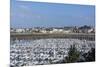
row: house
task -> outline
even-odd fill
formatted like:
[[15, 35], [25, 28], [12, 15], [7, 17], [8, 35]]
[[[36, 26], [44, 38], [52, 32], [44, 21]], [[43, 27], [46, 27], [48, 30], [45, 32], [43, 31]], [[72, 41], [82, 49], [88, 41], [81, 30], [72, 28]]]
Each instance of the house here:
[[25, 32], [25, 29], [16, 29], [16, 32], [22, 33], [20, 32]]

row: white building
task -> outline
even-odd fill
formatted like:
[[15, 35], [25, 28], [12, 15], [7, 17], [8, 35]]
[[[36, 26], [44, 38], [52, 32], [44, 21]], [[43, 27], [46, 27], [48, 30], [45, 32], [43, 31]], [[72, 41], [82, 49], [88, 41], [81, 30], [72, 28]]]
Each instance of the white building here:
[[49, 32], [51, 33], [71, 33], [72, 31], [71, 30], [67, 30], [59, 29], [53, 29], [53, 30]]
[[62, 29], [52, 29], [54, 30], [50, 31], [50, 33], [60, 33], [65, 31]]
[[94, 29], [92, 29], [94, 28], [90, 29], [89, 28], [88, 33], [94, 32]]
[[25, 32], [25, 29], [16, 29], [16, 32]]
[[39, 32], [43, 33], [47, 33], [47, 31], [46, 30], [42, 30]]

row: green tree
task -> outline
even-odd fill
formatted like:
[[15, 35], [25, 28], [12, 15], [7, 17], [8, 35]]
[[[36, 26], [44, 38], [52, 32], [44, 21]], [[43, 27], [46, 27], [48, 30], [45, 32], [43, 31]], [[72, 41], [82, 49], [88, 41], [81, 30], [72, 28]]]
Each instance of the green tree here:
[[76, 45], [71, 45], [71, 46], [68, 53], [68, 57], [66, 57], [66, 62], [69, 63], [73, 63], [78, 61], [79, 60], [80, 52], [78, 51], [77, 50], [75, 46]]
[[91, 50], [87, 53], [83, 54], [83, 55], [85, 59], [85, 61], [89, 62], [94, 61], [95, 61], [95, 48], [91, 48]]

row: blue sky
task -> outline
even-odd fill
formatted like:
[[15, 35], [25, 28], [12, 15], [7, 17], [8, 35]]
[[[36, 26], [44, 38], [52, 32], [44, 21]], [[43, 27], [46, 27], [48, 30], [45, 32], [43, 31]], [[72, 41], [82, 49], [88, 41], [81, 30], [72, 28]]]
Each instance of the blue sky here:
[[94, 27], [95, 23], [95, 6], [91, 5], [81, 5], [65, 4], [58, 4], [50, 3], [34, 2], [29, 2], [21, 1], [11, 0], [11, 8], [9, 9], [11, 9], [10, 13], [11, 11], [10, 16], [11, 17], [10, 20], [11, 18], [10, 24], [11, 22], [11, 27], [39, 27], [37, 26], [44, 27], [54, 27], [54, 26], [58, 27], [61, 26], [59, 27], [64, 26], [76, 26], [89, 25], [93, 25]]

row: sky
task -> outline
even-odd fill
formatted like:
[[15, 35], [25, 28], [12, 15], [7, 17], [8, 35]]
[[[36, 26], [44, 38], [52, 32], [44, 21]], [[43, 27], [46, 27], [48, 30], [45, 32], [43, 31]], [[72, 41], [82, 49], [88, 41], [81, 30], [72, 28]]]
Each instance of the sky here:
[[23, 28], [28, 27], [56, 27], [71, 26], [75, 26], [90, 25], [94, 26], [95, 24], [95, 6], [91, 5], [83, 5], [67, 4], [63, 4], [51, 3], [35, 2], [30, 2], [26, 1], [28, 2], [23, 1], [11, 0], [10, 15], [10, 23], [11, 27], [16, 27], [18, 28], [22, 27], [20, 28], [25, 27]]

